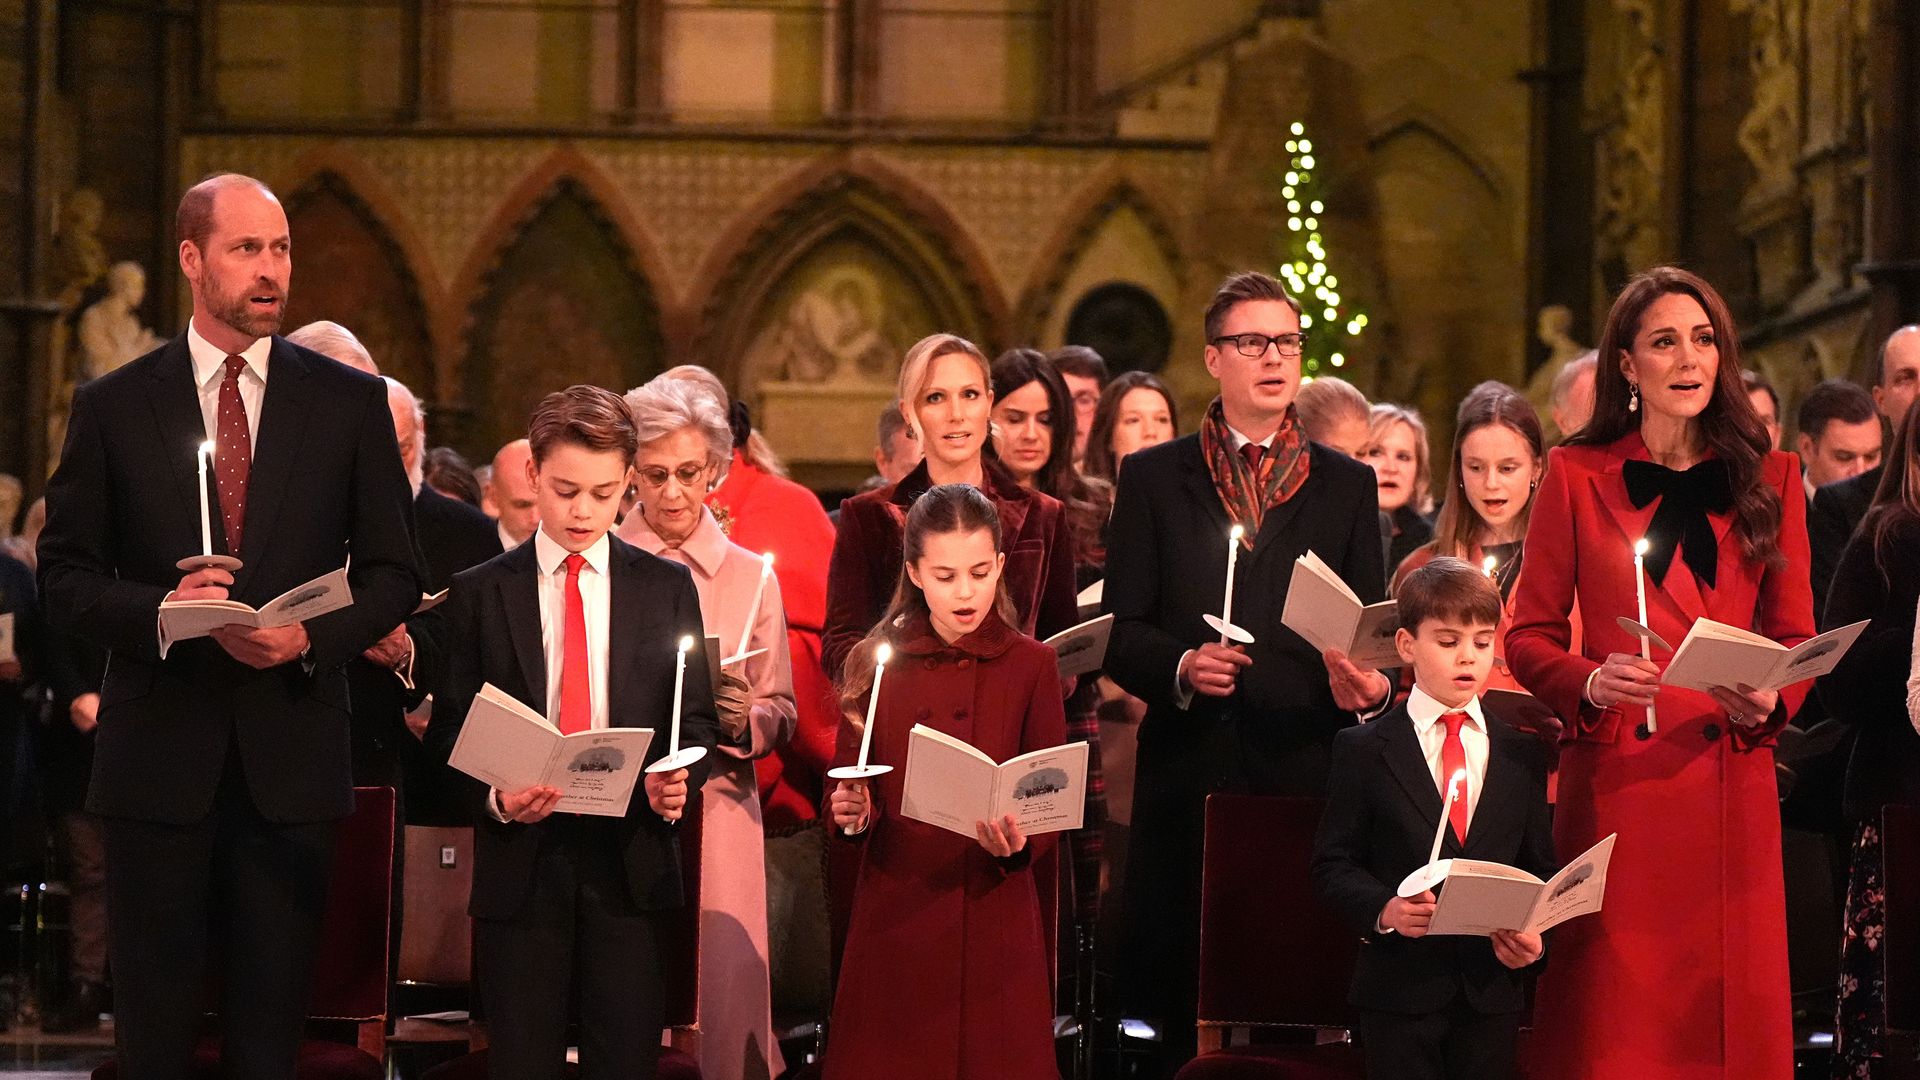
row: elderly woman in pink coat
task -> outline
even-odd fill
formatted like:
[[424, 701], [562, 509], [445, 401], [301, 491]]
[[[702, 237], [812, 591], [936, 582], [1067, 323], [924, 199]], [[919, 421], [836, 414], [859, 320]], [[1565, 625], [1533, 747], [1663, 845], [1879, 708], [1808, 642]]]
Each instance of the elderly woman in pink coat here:
[[719, 638], [722, 657], [749, 656], [724, 668], [715, 695], [724, 732], [703, 790], [700, 902], [699, 1063], [704, 1080], [767, 1080], [783, 1072], [783, 1060], [771, 1027], [763, 827], [754, 764], [790, 738], [796, 719], [786, 624], [778, 583], [757, 555], [729, 541], [703, 500], [731, 461], [732, 437], [723, 406], [697, 384], [660, 377], [625, 395], [640, 437], [635, 463], [637, 502], [618, 530], [619, 537], [652, 554], [687, 565], [697, 587], [706, 631]]

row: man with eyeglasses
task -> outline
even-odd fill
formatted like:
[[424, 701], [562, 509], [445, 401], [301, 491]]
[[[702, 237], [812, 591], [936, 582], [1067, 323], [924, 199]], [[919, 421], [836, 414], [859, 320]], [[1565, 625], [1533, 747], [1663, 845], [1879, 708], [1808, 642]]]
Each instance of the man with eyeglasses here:
[[[1392, 700], [1387, 675], [1357, 667], [1339, 653], [1322, 654], [1280, 623], [1295, 559], [1313, 550], [1367, 603], [1386, 596], [1375, 479], [1367, 465], [1307, 440], [1294, 408], [1304, 346], [1299, 304], [1271, 276], [1248, 271], [1226, 279], [1207, 308], [1205, 366], [1220, 386], [1198, 433], [1135, 452], [1122, 465], [1111, 528], [1104, 600], [1115, 619], [1105, 670], [1120, 686], [1149, 703], [1140, 731], [1125, 905], [1129, 922], [1123, 945], [1122, 991], [1129, 1014], [1158, 1024], [1166, 1075], [1193, 1054], [1201, 860], [1204, 801], [1213, 792], [1307, 796], [1324, 795], [1333, 733]], [[1251, 644], [1228, 644], [1202, 618], [1221, 614], [1230, 528], [1245, 529], [1235, 564], [1233, 623], [1253, 635]]]

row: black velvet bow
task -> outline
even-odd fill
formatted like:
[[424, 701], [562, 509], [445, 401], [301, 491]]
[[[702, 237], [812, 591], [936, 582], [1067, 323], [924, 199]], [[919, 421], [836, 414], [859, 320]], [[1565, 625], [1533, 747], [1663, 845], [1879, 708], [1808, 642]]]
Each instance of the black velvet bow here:
[[1647, 529], [1648, 553], [1644, 562], [1655, 583], [1663, 583], [1677, 547], [1682, 549], [1682, 558], [1699, 579], [1710, 588], [1716, 585], [1718, 556], [1717, 541], [1708, 513], [1726, 513], [1733, 504], [1730, 475], [1724, 460], [1710, 459], [1681, 472], [1651, 462], [1634, 459], [1625, 462], [1623, 473], [1631, 503], [1639, 510], [1657, 498], [1661, 500]]

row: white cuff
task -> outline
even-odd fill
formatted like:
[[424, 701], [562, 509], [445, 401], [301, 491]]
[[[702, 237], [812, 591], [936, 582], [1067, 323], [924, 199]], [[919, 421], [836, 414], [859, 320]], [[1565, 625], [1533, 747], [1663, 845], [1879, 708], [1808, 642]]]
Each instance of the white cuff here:
[[1197, 650], [1188, 649], [1181, 657], [1177, 664], [1174, 679], [1174, 703], [1183, 710], [1189, 708], [1195, 694], [1194, 687], [1183, 683], [1180, 673], [1185, 666], [1185, 660]]
[[394, 669], [394, 673], [408, 691], [414, 691], [416, 687], [413, 677], [413, 673], [416, 656], [414, 643], [410, 633], [404, 636], [406, 643], [406, 654], [404, 663], [402, 667]]
[[498, 799], [499, 793], [498, 789], [490, 789], [487, 794], [486, 801], [486, 808], [490, 816], [499, 823], [511, 823], [502, 811]]

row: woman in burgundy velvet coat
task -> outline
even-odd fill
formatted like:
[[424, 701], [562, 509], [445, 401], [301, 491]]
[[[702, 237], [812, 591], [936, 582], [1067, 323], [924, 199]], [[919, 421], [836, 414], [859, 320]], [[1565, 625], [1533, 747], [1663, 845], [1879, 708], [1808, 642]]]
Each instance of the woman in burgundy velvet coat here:
[[897, 484], [848, 498], [843, 504], [829, 570], [824, 656], [827, 674], [838, 679], [850, 650], [867, 635], [889, 602], [901, 567], [902, 525], [914, 500], [933, 485], [963, 481], [983, 490], [995, 503], [1006, 561], [1005, 582], [1016, 613], [1011, 623], [1017, 631], [1043, 638], [1077, 623], [1073, 544], [1060, 501], [1020, 485], [989, 451], [989, 418], [992, 402], [989, 362], [976, 346], [951, 334], [935, 334], [912, 346], [903, 362], [899, 387], [904, 412], [926, 453], [922, 462]]
[[990, 500], [969, 485], [936, 486], [919, 500], [905, 522], [907, 576], [881, 624], [850, 653], [841, 764], [857, 759], [865, 702], [872, 689], [876, 649], [883, 641], [894, 650], [881, 679], [869, 760], [896, 770], [869, 782], [839, 782], [830, 801], [836, 831], [860, 849], [860, 864], [824, 1066], [824, 1080], [911, 1076], [918, 1080], [1057, 1080], [1051, 1025], [1053, 1012], [1040, 896], [1033, 866], [1052, 850], [1054, 835], [1026, 839], [1010, 817], [978, 824], [973, 838], [901, 816], [901, 793], [911, 728], [920, 723], [963, 739], [997, 761], [1065, 742], [1065, 720], [1053, 650], [1010, 628], [996, 521]]
[[[1539, 985], [1531, 1055], [1542, 1075], [1571, 1080], [1791, 1080], [1793, 1065], [1780, 828], [1772, 743], [1809, 689], [1805, 683], [1774, 693], [1718, 686], [1710, 693], [1657, 685], [1669, 655], [1656, 646], [1652, 663], [1640, 659], [1639, 639], [1615, 623], [1638, 615], [1633, 545], [1645, 536], [1647, 623], [1676, 647], [1697, 618], [1706, 616], [1793, 647], [1814, 633], [1803, 488], [1793, 457], [1773, 451], [1740, 381], [1737, 340], [1725, 305], [1709, 284], [1683, 271], [1659, 267], [1633, 280], [1616, 301], [1601, 340], [1596, 412], [1587, 428], [1553, 453], [1533, 511], [1530, 549], [1507, 642], [1508, 660], [1521, 683], [1565, 718], [1556, 815], [1557, 850], [1569, 860], [1611, 832], [1617, 834], [1604, 911], [1554, 930], [1551, 962]], [[1579, 652], [1570, 652], [1569, 613], [1578, 610], [1587, 636]], [[1648, 704], [1654, 704], [1658, 730], [1647, 730]]]

